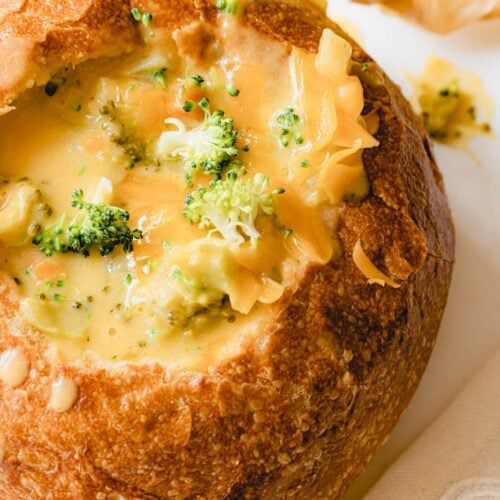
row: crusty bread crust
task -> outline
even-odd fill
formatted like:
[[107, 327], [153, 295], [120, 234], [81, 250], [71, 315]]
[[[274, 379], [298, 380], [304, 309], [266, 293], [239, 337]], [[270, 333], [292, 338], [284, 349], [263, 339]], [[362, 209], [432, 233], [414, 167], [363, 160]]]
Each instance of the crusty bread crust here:
[[[337, 498], [367, 464], [402, 414], [418, 384], [432, 350], [446, 301], [454, 257], [454, 233], [442, 182], [422, 126], [397, 88], [354, 42], [354, 63], [369, 63], [370, 71], [360, 72], [365, 91], [365, 111], [378, 110], [380, 147], [365, 152], [364, 159], [372, 193], [363, 203], [347, 205], [339, 227], [345, 255], [325, 266], [311, 266], [302, 280], [275, 305], [275, 322], [238, 356], [202, 373], [166, 371], [160, 364], [129, 364], [109, 369], [84, 361], [54, 368], [43, 358], [44, 340], [34, 332], [15, 329], [16, 299], [5, 289], [1, 295], [0, 351], [16, 345], [30, 358], [32, 371], [28, 381], [16, 390], [0, 384], [0, 498], [121, 498], [205, 498]], [[24, 56], [50, 72], [61, 65], [127, 49], [136, 36], [133, 24], [126, 20], [129, 2], [115, 0], [31, 1], [0, 7], [1, 51], [8, 47], [12, 38], [26, 35], [36, 50]], [[262, 34], [315, 51], [324, 26], [340, 31], [320, 11], [304, 3], [264, 0], [247, 4], [243, 21]], [[153, 13], [156, 23], [174, 28], [198, 18], [213, 22], [215, 11], [201, 0], [143, 0], [138, 6]], [[368, 285], [350, 257], [357, 238], [378, 267], [391, 276], [404, 281], [400, 289]], [[79, 385], [79, 399], [74, 409], [59, 415], [47, 408], [52, 378], [60, 373], [70, 376]], [[22, 78], [13, 87], [0, 87], [1, 105], [6, 105], [31, 84]]]
[[0, 3], [0, 114], [8, 110], [8, 105], [22, 92], [36, 84], [44, 84], [52, 74], [68, 65], [74, 65], [90, 58], [116, 55], [131, 49], [138, 38], [129, 16], [130, 10], [128, 3], [122, 0], [14, 0]]

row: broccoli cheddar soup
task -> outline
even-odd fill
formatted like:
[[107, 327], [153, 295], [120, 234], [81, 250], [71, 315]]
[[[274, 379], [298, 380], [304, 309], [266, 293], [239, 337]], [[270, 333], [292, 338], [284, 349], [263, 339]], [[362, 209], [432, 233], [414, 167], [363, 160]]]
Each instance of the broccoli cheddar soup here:
[[202, 22], [170, 33], [155, 28], [154, 19], [136, 11], [137, 22], [144, 23], [144, 41], [134, 52], [119, 58], [87, 62], [54, 75], [43, 87], [34, 88], [16, 101], [14, 109], [0, 118], [0, 265], [5, 281], [16, 293], [22, 320], [41, 335], [59, 359], [69, 360], [89, 354], [110, 362], [156, 358], [171, 365], [199, 369], [239, 351], [241, 344], [267, 323], [286, 287], [297, 278], [308, 263], [326, 263], [341, 251], [337, 242], [335, 222], [345, 200], [363, 199], [369, 189], [362, 162], [362, 150], [378, 145], [361, 115], [364, 95], [358, 78], [351, 75], [351, 47], [329, 29], [324, 31], [317, 55], [246, 32], [235, 16], [220, 16], [218, 43], [207, 43]]

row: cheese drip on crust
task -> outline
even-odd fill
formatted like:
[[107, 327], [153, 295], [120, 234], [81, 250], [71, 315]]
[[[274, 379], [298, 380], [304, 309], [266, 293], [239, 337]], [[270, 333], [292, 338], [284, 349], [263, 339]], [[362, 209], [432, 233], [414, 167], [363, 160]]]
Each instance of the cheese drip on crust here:
[[345, 201], [362, 200], [369, 188], [362, 161], [363, 150], [377, 146], [362, 117], [364, 91], [358, 78], [350, 74], [351, 46], [331, 30], [324, 31], [317, 54], [291, 49], [247, 30], [236, 16], [223, 15], [215, 43], [199, 58], [192, 26], [169, 33], [148, 25], [145, 45], [124, 57], [85, 63], [54, 76], [45, 87], [31, 90], [16, 101], [16, 109], [0, 118], [0, 253], [2, 269], [13, 279], [23, 321], [46, 338], [52, 354], [62, 361], [88, 356], [114, 362], [155, 359], [177, 368], [203, 369], [236, 353], [267, 324], [286, 288], [298, 280], [309, 263], [325, 264], [341, 252], [336, 236], [336, 221]]

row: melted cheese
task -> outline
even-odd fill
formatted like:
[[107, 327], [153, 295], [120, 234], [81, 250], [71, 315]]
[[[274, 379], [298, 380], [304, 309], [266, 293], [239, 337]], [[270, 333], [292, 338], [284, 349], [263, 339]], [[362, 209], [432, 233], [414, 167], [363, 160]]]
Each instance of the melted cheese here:
[[352, 47], [347, 41], [329, 29], [325, 29], [321, 37], [317, 55], [315, 59], [315, 63], [317, 71], [331, 80], [335, 84], [340, 84], [346, 78], [351, 60], [352, 52]]
[[[359, 79], [347, 75], [351, 53], [349, 43], [326, 29], [317, 56], [294, 48], [290, 55], [284, 45], [256, 35], [229, 16], [223, 16], [220, 41], [223, 54], [210, 70], [185, 65], [177, 56], [168, 37], [156, 36], [151, 45], [121, 59], [87, 63], [67, 73], [55, 96], [49, 99], [40, 88], [28, 93], [17, 102], [17, 109], [0, 119], [0, 176], [12, 185], [18, 179], [27, 176], [53, 211], [43, 224], [56, 223], [64, 212], [72, 216], [71, 191], [81, 187], [90, 201], [121, 206], [130, 212], [130, 225], [139, 228], [144, 236], [129, 255], [117, 250], [107, 257], [66, 254], [46, 258], [28, 239], [18, 248], [1, 236], [2, 207], [0, 203], [1, 268], [17, 280], [23, 319], [45, 335], [57, 362], [88, 356], [110, 361], [158, 359], [174, 368], [202, 369], [237, 353], [269, 323], [274, 311], [265, 305], [278, 301], [287, 285], [295, 281], [308, 262], [325, 263], [340, 252], [329, 210], [346, 198], [366, 196], [368, 186], [362, 163], [362, 150], [377, 145], [362, 121], [363, 93]], [[181, 107], [186, 99], [198, 100], [203, 96], [209, 97], [212, 109], [223, 109], [239, 130], [240, 144], [249, 144], [249, 151], [239, 155], [251, 177], [258, 171], [270, 177], [271, 188], [286, 188], [276, 203], [276, 215], [256, 220], [262, 237], [256, 247], [248, 243], [230, 248], [221, 238], [207, 237], [209, 232], [189, 223], [182, 213], [185, 196], [194, 188], [187, 187], [180, 162], [158, 163], [155, 159], [156, 145], [167, 117], [183, 121], [187, 128], [195, 127], [203, 117], [199, 109], [187, 114]], [[276, 111], [293, 106], [303, 121], [304, 142], [284, 147], [276, 135]], [[58, 379], [54, 384], [50, 406], [57, 411], [67, 411], [77, 399], [77, 388], [71, 380]], [[158, 64], [169, 66], [167, 89], [153, 80], [152, 74]], [[206, 80], [203, 88], [186, 85], [186, 75], [200, 72]], [[136, 157], [131, 164], [130, 149], [121, 148], [118, 135], [123, 133], [132, 144]], [[17, 218], [23, 227], [33, 219], [25, 208]], [[239, 96], [232, 96], [226, 91], [228, 84], [238, 87]], [[116, 117], [102, 111], [113, 100]], [[206, 185], [207, 177], [197, 176], [194, 182]], [[299, 166], [306, 159], [313, 165], [309, 169]]]
[[0, 356], [0, 380], [12, 388], [15, 388], [23, 384], [28, 377], [30, 364], [28, 359], [17, 349], [13, 348], [3, 352]]
[[458, 67], [449, 61], [438, 57], [433, 57], [428, 60], [423, 72], [419, 78], [411, 78], [414, 88], [413, 102], [416, 108], [420, 110], [423, 117], [424, 124], [431, 137], [440, 142], [461, 145], [478, 134], [491, 132], [490, 123], [493, 117], [494, 101], [486, 92], [483, 83], [479, 76]]
[[[333, 205], [337, 205], [347, 197], [351, 199], [361, 199], [367, 195], [369, 190], [368, 180], [359, 155], [355, 156], [360, 150], [362, 140], [358, 140], [352, 148], [348, 148], [332, 155], [321, 169], [319, 177], [319, 183], [329, 200]], [[354, 157], [355, 161], [350, 164], [347, 162]], [[346, 160], [345, 164], [342, 160]]]
[[36, 215], [37, 207], [39, 207], [40, 193], [33, 185], [25, 182], [20, 182], [15, 185], [7, 185], [5, 199], [0, 208], [0, 241], [10, 246], [17, 247], [22, 246], [29, 240], [30, 236], [31, 226], [36, 224]]
[[326, 12], [327, 6], [327, 0], [309, 0], [310, 2], [311, 3], [315, 5], [319, 8], [325, 12]]
[[63, 413], [71, 409], [76, 402], [78, 397], [78, 388], [75, 382], [71, 379], [67, 377], [60, 377], [52, 383], [51, 392], [51, 397], [48, 405], [57, 413]]

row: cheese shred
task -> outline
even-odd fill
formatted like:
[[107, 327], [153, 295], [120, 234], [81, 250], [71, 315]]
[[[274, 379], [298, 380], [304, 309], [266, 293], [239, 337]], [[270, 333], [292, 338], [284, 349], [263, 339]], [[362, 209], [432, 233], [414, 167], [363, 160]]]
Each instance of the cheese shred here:
[[377, 284], [381, 286], [387, 285], [393, 288], [399, 288], [401, 285], [392, 280], [376, 267], [367, 256], [362, 248], [360, 239], [358, 239], [354, 247], [352, 256], [355, 264], [362, 273], [368, 280], [368, 284]]

